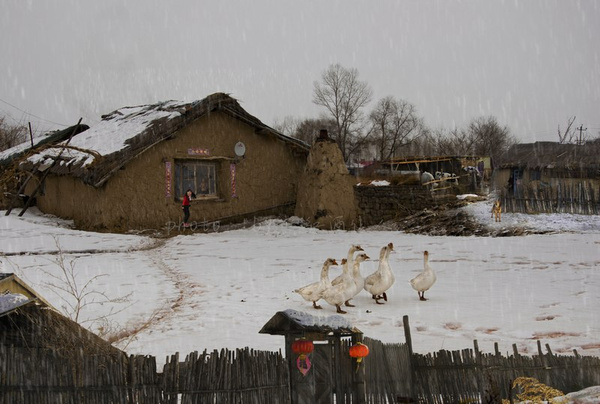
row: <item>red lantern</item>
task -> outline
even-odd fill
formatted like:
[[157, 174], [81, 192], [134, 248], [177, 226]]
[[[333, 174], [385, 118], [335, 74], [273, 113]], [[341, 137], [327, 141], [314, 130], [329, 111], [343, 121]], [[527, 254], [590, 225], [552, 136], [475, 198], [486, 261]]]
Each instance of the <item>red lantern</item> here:
[[292, 350], [295, 354], [299, 355], [296, 362], [297, 363], [297, 367], [304, 377], [311, 368], [311, 363], [307, 355], [314, 351], [314, 346], [313, 342], [303, 338], [298, 340], [297, 340], [292, 343]]
[[361, 362], [364, 357], [368, 356], [369, 352], [369, 347], [359, 342], [357, 342], [356, 345], [351, 346], [349, 350], [349, 354], [352, 358], [356, 358], [357, 360], [357, 368], [356, 370], [357, 372]]
[[295, 354], [300, 355], [305, 355], [310, 353], [314, 351], [314, 346], [313, 342], [305, 339], [301, 339], [294, 341], [292, 344], [292, 350]]

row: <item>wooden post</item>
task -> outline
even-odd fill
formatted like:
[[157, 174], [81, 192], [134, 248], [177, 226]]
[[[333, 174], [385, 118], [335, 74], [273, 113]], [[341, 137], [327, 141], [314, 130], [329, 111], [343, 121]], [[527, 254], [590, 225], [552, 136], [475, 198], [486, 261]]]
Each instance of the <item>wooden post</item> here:
[[[31, 172], [26, 179], [22, 184], [18, 190], [17, 191], [17, 195], [16, 193], [17, 198], [21, 195], [25, 188], [28, 183], [33, 176], [34, 175], [33, 172]], [[11, 212], [13, 208], [12, 205], [6, 210], [5, 215], [6, 216], [10, 215]]]
[[38, 185], [32, 193], [27, 200], [23, 209], [18, 215], [19, 217], [23, 216], [23, 215], [31, 204], [34, 198], [42, 185], [44, 180], [50, 172], [51, 168], [55, 165], [59, 158], [62, 154], [72, 138], [76, 133], [83, 118], [80, 118], [77, 124], [74, 128], [69, 138], [54, 160], [51, 166], [48, 168], [46, 170], [42, 176]]
[[403, 325], [405, 336], [405, 342], [408, 348], [409, 352], [410, 361], [409, 362], [410, 370], [409, 375], [410, 373], [410, 379], [408, 384], [409, 386], [409, 397], [415, 397], [415, 389], [413, 384], [416, 380], [416, 372], [414, 364], [412, 341], [410, 330], [409, 319], [408, 315], [403, 315]]
[[[353, 369], [355, 369], [353, 373], [353, 403], [362, 404], [366, 403], [365, 369], [364, 357], [360, 363], [357, 358], [353, 358], [352, 363]], [[360, 333], [353, 333], [352, 336], [352, 346], [358, 343], [362, 343], [363, 339], [363, 335]]]
[[341, 357], [342, 353], [341, 344], [341, 338], [339, 333], [334, 333], [333, 341], [334, 357], [333, 369], [334, 373], [334, 386], [335, 384], [334, 393], [337, 401], [341, 401], [340, 397], [341, 397], [344, 392], [342, 389], [341, 374]]
[[291, 404], [314, 404], [315, 400], [316, 390], [315, 372], [313, 368], [304, 375], [299, 371], [296, 365], [297, 358], [292, 351], [292, 345], [295, 340], [295, 336], [290, 334], [285, 334], [285, 342], [286, 358], [288, 362], [290, 377], [290, 386]]
[[[480, 396], [480, 397], [484, 397], [486, 392], [485, 384], [483, 375], [483, 371], [481, 353], [478, 346], [478, 341], [475, 339], [473, 342], [474, 346], [474, 350], [476, 367], [476, 380], [477, 386]], [[490, 388], [491, 390], [491, 385]]]

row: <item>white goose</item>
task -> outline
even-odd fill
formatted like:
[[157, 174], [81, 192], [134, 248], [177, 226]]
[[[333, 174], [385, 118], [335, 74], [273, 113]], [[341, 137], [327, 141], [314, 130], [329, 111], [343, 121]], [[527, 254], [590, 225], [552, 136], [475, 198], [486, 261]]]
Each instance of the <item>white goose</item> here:
[[[351, 246], [347, 254], [347, 258], [346, 259], [347, 265], [351, 268], [353, 268], [354, 258], [354, 253], [358, 251], [364, 251], [362, 247], [359, 245], [351, 245]], [[331, 281], [332, 285], [335, 285], [341, 283], [343, 279], [343, 273], [338, 276]], [[343, 260], [342, 263], [343, 265]]]
[[372, 274], [366, 277], [364, 283], [364, 289], [369, 293], [370, 293], [377, 304], [383, 304], [379, 300], [383, 299], [387, 301], [386, 291], [393, 285], [395, 279], [389, 264], [389, 254], [393, 251], [393, 243], [389, 243], [389, 244], [381, 248], [380, 253], [378, 269]]
[[[341, 305], [345, 303], [350, 307], [354, 306], [348, 303], [348, 302], [354, 295], [356, 287], [353, 277], [347, 265], [343, 268], [342, 281], [339, 283], [330, 287], [323, 292], [323, 299], [333, 306], [336, 306], [336, 312], [343, 314], [347, 313], [341, 309]], [[358, 255], [354, 261], [354, 265], [358, 265], [370, 257], [363, 253]]]
[[424, 296], [425, 291], [429, 290], [436, 280], [436, 276], [433, 270], [428, 263], [429, 255], [428, 251], [424, 251], [424, 270], [418, 275], [410, 281], [412, 286], [418, 293], [420, 300], [424, 301], [427, 300]]
[[307, 285], [298, 289], [294, 290], [294, 292], [299, 293], [304, 299], [308, 301], [312, 301], [314, 309], [322, 309], [321, 305], [317, 305], [317, 301], [321, 299], [324, 291], [331, 286], [329, 278], [329, 270], [330, 266], [334, 265], [338, 265], [335, 259], [329, 257], [324, 263], [322, 268], [320, 277], [320, 281]]
[[[353, 264], [352, 275], [355, 286], [355, 290], [350, 299], [355, 297], [357, 295], [363, 290], [365, 283], [365, 278], [362, 277], [360, 270], [360, 264], [365, 260], [371, 258], [364, 254], [358, 254], [366, 256], [366, 258], [361, 256], [361, 260], [356, 259]], [[345, 305], [351, 307], [355, 307], [346, 300]]]

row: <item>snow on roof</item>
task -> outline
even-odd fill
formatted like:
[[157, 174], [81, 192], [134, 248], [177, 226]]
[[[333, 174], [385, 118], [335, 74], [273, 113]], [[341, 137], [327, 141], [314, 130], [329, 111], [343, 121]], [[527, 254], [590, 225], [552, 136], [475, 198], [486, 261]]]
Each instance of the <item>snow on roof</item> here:
[[[68, 146], [95, 151], [103, 157], [128, 147], [127, 141], [146, 131], [158, 119], [170, 120], [181, 116], [186, 104], [173, 101], [169, 101], [157, 104], [122, 108], [104, 116], [101, 122], [82, 133], [72, 139]], [[95, 158], [92, 154], [67, 148], [62, 155], [71, 164], [82, 162], [81, 166], [87, 166], [93, 162]], [[53, 162], [50, 158], [60, 154], [61, 148], [53, 148], [29, 157], [30, 162], [34, 163]]]
[[0, 296], [0, 314], [12, 310], [29, 302], [30, 300], [25, 296], [21, 294], [15, 293], [6, 293], [1, 295]]
[[74, 176], [95, 187], [102, 186], [109, 178], [129, 161], [160, 142], [175, 136], [178, 131], [200, 117], [215, 111], [220, 111], [255, 128], [257, 133], [275, 137], [285, 142], [296, 150], [308, 153], [310, 146], [301, 141], [284, 135], [269, 127], [243, 109], [235, 99], [224, 93], [215, 93], [201, 100], [186, 103], [178, 101], [167, 101], [149, 105], [125, 107], [103, 116], [100, 123], [72, 137], [68, 147], [62, 147], [66, 142], [52, 144], [40, 149], [21, 163], [21, 169], [43, 171], [49, 168], [53, 174]]
[[340, 329], [349, 329], [353, 328], [352, 324], [342, 316], [338, 315], [333, 315], [325, 317], [311, 315], [307, 313], [290, 309], [284, 310], [285, 315], [299, 324], [308, 327], [325, 327], [333, 330]]
[[[13, 155], [21, 153], [32, 147], [31, 146], [31, 141], [29, 140], [12, 147], [2, 151], [0, 151], [0, 161], [4, 160], [8, 158]], [[50, 136], [50, 133], [47, 133], [33, 137], [33, 141], [34, 145], [36, 145], [45, 140]]]

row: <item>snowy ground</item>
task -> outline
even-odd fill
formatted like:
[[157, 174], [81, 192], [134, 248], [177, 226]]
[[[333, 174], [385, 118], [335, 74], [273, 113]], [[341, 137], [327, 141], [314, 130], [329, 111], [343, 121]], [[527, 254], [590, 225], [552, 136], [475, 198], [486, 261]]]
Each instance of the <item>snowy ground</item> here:
[[[574, 348], [582, 355], [600, 355], [600, 216], [504, 214], [502, 224], [490, 220], [490, 206], [488, 201], [471, 204], [464, 209], [491, 226], [518, 226], [556, 232], [551, 234], [516, 237], [434, 237], [390, 231], [323, 231], [291, 225], [282, 221], [270, 220], [246, 229], [208, 234], [183, 234], [167, 239], [154, 239], [142, 236], [84, 232], [70, 229], [68, 222], [44, 215], [32, 208], [20, 219], [15, 211], [8, 217], [0, 210], [0, 272], [15, 272], [56, 307], [62, 309], [66, 295], [50, 285], [50, 274], [60, 275], [57, 258], [65, 258], [63, 267], [72, 268], [80, 285], [91, 280], [92, 290], [104, 292], [111, 299], [127, 297], [127, 302], [85, 306], [80, 321], [95, 331], [101, 326], [111, 334], [138, 332], [131, 337], [120, 340], [116, 345], [130, 353], [155, 355], [160, 367], [166, 356], [178, 352], [183, 355], [196, 350], [245, 347], [267, 350], [283, 349], [283, 337], [258, 334], [261, 327], [278, 311], [292, 309], [322, 316], [336, 315], [335, 308], [323, 302], [323, 310], [317, 311], [292, 290], [317, 280], [324, 260], [329, 257], [342, 260], [351, 244], [360, 244], [371, 258], [361, 266], [364, 276], [375, 271], [380, 248], [392, 241], [396, 250], [389, 259], [397, 279], [385, 305], [376, 305], [365, 291], [356, 297], [345, 318], [369, 337], [388, 342], [404, 342], [403, 316], [408, 314], [415, 352], [425, 353], [445, 349], [471, 348], [476, 338], [482, 351], [493, 352], [493, 343], [498, 341], [501, 352], [510, 354], [514, 343], [522, 354], [536, 354], [536, 339], [549, 344], [555, 353], [571, 354]], [[423, 268], [423, 250], [430, 251], [430, 263], [437, 274], [438, 281], [427, 294], [429, 301], [421, 302], [407, 282]], [[333, 278], [341, 271], [335, 266], [330, 273]]]

